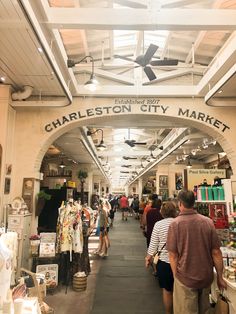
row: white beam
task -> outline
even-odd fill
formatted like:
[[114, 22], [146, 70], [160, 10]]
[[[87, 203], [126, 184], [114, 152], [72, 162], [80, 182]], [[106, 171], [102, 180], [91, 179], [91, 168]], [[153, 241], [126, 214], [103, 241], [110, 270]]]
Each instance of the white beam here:
[[209, 66], [209, 69], [199, 83], [197, 88], [199, 95], [202, 95], [206, 90], [206, 89], [210, 90], [208, 89], [213, 87], [209, 85], [213, 85], [229, 70], [230, 66], [231, 67], [235, 64], [236, 56], [236, 32], [234, 32], [227, 41], [216, 56], [215, 57]]
[[147, 8], [147, 5], [142, 4], [135, 1], [125, 0], [114, 0], [113, 2], [122, 6], [126, 6], [126, 7], [139, 9], [142, 8]]
[[[189, 52], [188, 55], [185, 60], [185, 63], [189, 63], [192, 58], [192, 50], [193, 48], [195, 53], [196, 51], [200, 45], [202, 41], [206, 34], [206, 31], [201, 31], [198, 35], [194, 43], [192, 48]], [[221, 5], [224, 0], [216, 0], [213, 5], [213, 8], [216, 9], [220, 8]]]
[[185, 69], [180, 69], [174, 70], [167, 72], [159, 74], [158, 74], [156, 79], [152, 81], [149, 81], [145, 80], [144, 85], [150, 85], [164, 81], [171, 79], [189, 74], [203, 75], [203, 70], [196, 70], [192, 68], [187, 68]]
[[173, 30], [177, 31], [204, 30], [236, 30], [236, 10], [204, 9], [164, 9], [151, 12], [147, 9], [126, 9], [100, 8], [50, 8], [48, 14], [50, 18], [49, 21], [44, 22], [51, 28], [78, 29], [89, 29], [106, 30], [110, 29], [125, 30]]
[[30, 22], [39, 42], [41, 42], [40, 43], [49, 62], [51, 67], [53, 70], [64, 92], [70, 103], [72, 102], [72, 95], [69, 89], [59, 66], [55, 59], [54, 55], [43, 32], [29, 0], [21, 0], [21, 3], [23, 7], [25, 12], [24, 12]]
[[179, 0], [175, 1], [171, 0], [163, 0], [160, 2], [163, 2], [162, 7], [163, 8], [174, 8], [182, 6], [196, 4], [196, 2], [200, 2], [200, 3], [204, 1], [188, 0]]
[[83, 85], [79, 85], [78, 88], [79, 92], [77, 96], [87, 96], [91, 97], [92, 96], [103, 97], [101, 96], [108, 97], [114, 97], [121, 96], [123, 97], [128, 96], [161, 97], [190, 97], [197, 96], [196, 86], [186, 85], [172, 85], [166, 86], [162, 85], [156, 86], [140, 86], [138, 90], [136, 86], [124, 86], [104, 85], [98, 90], [91, 92], [85, 89]]
[[[134, 85], [135, 84], [135, 80], [131, 78], [130, 78], [120, 75], [115, 74], [111, 72], [103, 71], [105, 70], [95, 69], [94, 72], [95, 75], [98, 76], [102, 77], [106, 79], [112, 80], [118, 82], [130, 85]], [[80, 72], [81, 71], [76, 70], [76, 74], [82, 73], [82, 72], [91, 73], [91, 69], [87, 69], [85, 68]]]

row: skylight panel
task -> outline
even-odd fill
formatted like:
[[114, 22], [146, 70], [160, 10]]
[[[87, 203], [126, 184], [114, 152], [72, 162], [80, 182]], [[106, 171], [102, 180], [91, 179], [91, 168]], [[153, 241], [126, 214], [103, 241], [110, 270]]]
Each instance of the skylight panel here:
[[136, 31], [117, 30], [114, 30], [114, 48], [120, 48], [130, 46], [134, 46], [136, 43]]
[[159, 31], [151, 31], [145, 32], [144, 41], [144, 46], [147, 47], [151, 44], [153, 44], [157, 45], [161, 49], [165, 47], [166, 41], [169, 33], [170, 32], [165, 30], [161, 30]]

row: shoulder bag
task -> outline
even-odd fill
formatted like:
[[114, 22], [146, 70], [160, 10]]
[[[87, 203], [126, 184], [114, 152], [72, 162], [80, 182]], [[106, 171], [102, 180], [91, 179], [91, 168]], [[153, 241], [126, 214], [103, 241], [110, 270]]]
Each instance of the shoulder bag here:
[[165, 242], [164, 244], [160, 250], [161, 251], [157, 251], [157, 252], [153, 254], [153, 263], [156, 264], [158, 263], [159, 257], [166, 244]]

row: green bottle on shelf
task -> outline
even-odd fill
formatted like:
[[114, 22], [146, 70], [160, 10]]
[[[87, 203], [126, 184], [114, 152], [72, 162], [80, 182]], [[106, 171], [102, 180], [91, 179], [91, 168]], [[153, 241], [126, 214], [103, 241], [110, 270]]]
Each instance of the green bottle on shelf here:
[[218, 196], [218, 191], [217, 186], [212, 186], [213, 196], [214, 200], [218, 200], [219, 199]]
[[225, 200], [224, 187], [222, 186], [218, 186], [218, 190], [219, 200]]
[[206, 186], [202, 186], [200, 187], [201, 193], [201, 197], [202, 201], [206, 201]]
[[212, 186], [208, 186], [207, 188], [208, 194], [208, 200], [211, 201], [213, 200], [213, 193]]

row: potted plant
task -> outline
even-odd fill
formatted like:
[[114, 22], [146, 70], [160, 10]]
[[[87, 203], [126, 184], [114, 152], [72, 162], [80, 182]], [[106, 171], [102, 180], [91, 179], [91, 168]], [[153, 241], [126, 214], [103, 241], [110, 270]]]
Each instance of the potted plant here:
[[80, 169], [77, 174], [78, 179], [80, 180], [81, 186], [81, 203], [84, 204], [84, 186], [85, 180], [88, 176], [88, 172], [85, 170]]
[[45, 205], [46, 201], [51, 199], [51, 195], [47, 193], [43, 190], [41, 190], [37, 195], [36, 212], [36, 216], [39, 216], [43, 209]]
[[86, 170], [80, 170], [82, 169], [79, 170], [77, 175], [79, 180], [82, 182], [82, 181], [85, 182], [85, 180], [88, 176], [88, 174]]

